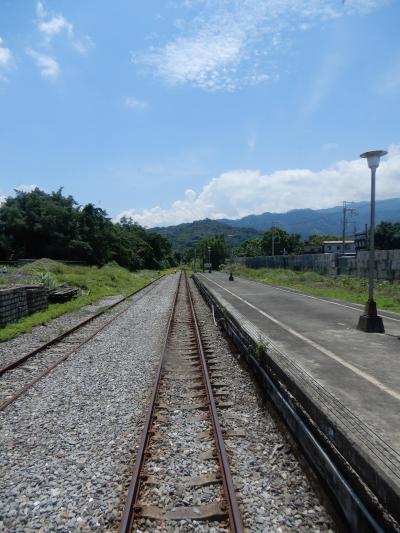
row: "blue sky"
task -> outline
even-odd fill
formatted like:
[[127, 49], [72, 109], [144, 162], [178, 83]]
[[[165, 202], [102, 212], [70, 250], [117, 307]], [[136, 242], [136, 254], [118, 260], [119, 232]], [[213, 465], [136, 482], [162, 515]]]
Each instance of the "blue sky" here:
[[28, 189], [34, 185], [51, 192], [61, 186], [80, 203], [94, 202], [115, 218], [123, 212], [146, 226], [173, 224], [206, 217], [239, 217], [248, 214], [304, 207], [316, 208], [333, 206], [344, 200], [366, 200], [369, 195], [369, 172], [357, 155], [368, 149], [389, 149], [389, 155], [378, 170], [378, 198], [400, 197], [400, 2], [396, 0], [171, 0], [144, 2], [121, 0], [114, 4], [101, 0], [73, 2], [66, 0], [0, 0], [0, 196], [12, 194], [14, 188]]

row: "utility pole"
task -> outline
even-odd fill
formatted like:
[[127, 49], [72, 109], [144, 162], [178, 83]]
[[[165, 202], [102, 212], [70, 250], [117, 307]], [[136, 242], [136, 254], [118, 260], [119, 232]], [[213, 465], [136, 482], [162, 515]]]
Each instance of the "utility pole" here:
[[230, 270], [229, 281], [234, 281], [233, 272], [233, 243], [232, 238], [233, 240], [234, 235], [228, 235], [229, 241], [230, 247], [229, 245], [230, 251]]
[[357, 215], [357, 210], [349, 206], [353, 203], [349, 202], [343, 201], [343, 208], [342, 229], [342, 254], [345, 254], [346, 229], [347, 223], [347, 216], [351, 217]]
[[274, 256], [275, 254], [275, 234], [274, 221], [272, 221], [272, 232], [271, 236], [272, 240], [272, 246], [271, 255]]

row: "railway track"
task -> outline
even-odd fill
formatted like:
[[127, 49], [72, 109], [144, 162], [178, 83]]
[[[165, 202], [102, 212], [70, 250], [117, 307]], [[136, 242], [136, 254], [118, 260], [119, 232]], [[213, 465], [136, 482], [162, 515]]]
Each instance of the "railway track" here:
[[[141, 293], [140, 297], [144, 296], [160, 278], [156, 279], [138, 291], [133, 292], [107, 307], [97, 312], [60, 335], [43, 344], [31, 351], [15, 359], [0, 369], [0, 412], [4, 410], [36, 383], [88, 342], [129, 308], [132, 297]], [[113, 314], [110, 318], [110, 310]]]
[[241, 532], [243, 527], [233, 485], [227, 454], [217, 413], [217, 405], [222, 409], [224, 405], [215, 383], [216, 399], [209, 378], [205, 352], [186, 275], [181, 273], [168, 326], [166, 340], [153, 387], [125, 507], [120, 524], [120, 533], [136, 531], [170, 531], [178, 527], [179, 531], [207, 530]]

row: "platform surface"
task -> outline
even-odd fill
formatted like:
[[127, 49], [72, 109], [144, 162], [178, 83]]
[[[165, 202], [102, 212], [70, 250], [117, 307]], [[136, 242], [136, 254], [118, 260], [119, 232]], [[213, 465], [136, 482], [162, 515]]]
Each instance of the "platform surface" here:
[[390, 468], [392, 481], [400, 487], [400, 472], [397, 467], [400, 462], [400, 314], [378, 311], [383, 318], [386, 330], [385, 334], [366, 333], [358, 331], [355, 327], [363, 310], [363, 306], [320, 298], [289, 289], [275, 287], [237, 277], [230, 282], [227, 274], [214, 272], [210, 274], [198, 273], [199, 279], [223, 302], [227, 302], [260, 331], [280, 350], [299, 365], [366, 425], [393, 453], [392, 458], [397, 464]]

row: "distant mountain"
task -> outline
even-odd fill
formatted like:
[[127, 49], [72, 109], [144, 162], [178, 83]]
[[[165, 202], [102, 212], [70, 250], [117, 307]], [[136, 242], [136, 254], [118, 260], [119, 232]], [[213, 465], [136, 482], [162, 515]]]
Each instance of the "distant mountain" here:
[[[157, 227], [150, 229], [170, 239], [174, 250], [181, 250], [191, 247], [204, 238], [218, 234], [233, 235], [232, 243], [235, 247], [243, 241], [256, 238], [264, 231], [274, 225], [279, 227], [290, 233], [299, 233], [304, 240], [311, 234], [331, 234], [340, 236], [342, 231], [341, 221], [342, 215], [342, 206], [331, 207], [333, 208], [315, 210], [309, 209], [302, 209], [292, 210], [286, 213], [265, 213], [258, 215], [250, 215], [237, 220], [226, 219], [214, 220], [208, 219], [166, 227]], [[400, 198], [376, 201], [376, 222], [386, 221], [393, 222], [400, 221]], [[369, 222], [369, 202], [358, 202], [351, 205], [356, 210], [357, 215], [349, 218], [347, 228], [347, 235], [352, 236], [355, 226], [357, 231], [362, 231]]]
[[232, 240], [232, 245], [236, 246], [245, 241], [259, 236], [260, 232], [252, 228], [242, 228], [237, 225], [234, 227], [216, 220], [204, 219], [204, 220], [181, 224], [175, 226], [150, 228], [151, 230], [160, 234], [169, 239], [174, 250], [181, 250], [192, 247], [198, 242], [205, 238], [213, 236], [217, 234], [222, 234], [226, 236], [233, 235]]
[[[286, 213], [271, 213], [267, 212], [259, 215], [250, 215], [237, 220], [223, 219], [218, 220], [219, 223], [227, 224], [232, 227], [249, 228], [255, 229], [262, 232], [274, 225], [279, 227], [290, 233], [299, 233], [304, 239], [313, 234], [328, 234], [341, 235], [342, 229], [341, 221], [342, 217], [342, 206], [337, 206], [332, 208], [315, 210], [309, 209], [298, 209], [289, 211]], [[400, 221], [400, 198], [376, 201], [376, 224], [384, 220], [391, 222]], [[349, 218], [347, 228], [347, 234], [352, 235], [354, 231], [354, 225], [358, 231], [362, 231], [367, 223], [369, 226], [369, 202], [357, 202], [350, 205], [357, 210], [357, 215]]]

